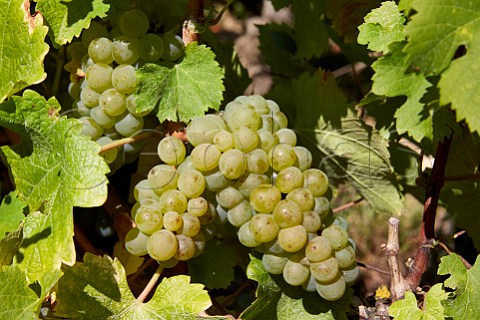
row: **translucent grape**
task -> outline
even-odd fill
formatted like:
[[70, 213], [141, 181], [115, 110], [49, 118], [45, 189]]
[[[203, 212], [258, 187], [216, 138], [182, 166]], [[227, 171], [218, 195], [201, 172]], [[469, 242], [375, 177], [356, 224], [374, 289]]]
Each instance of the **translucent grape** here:
[[226, 130], [226, 126], [224, 120], [218, 115], [209, 114], [207, 115], [195, 118], [188, 124], [187, 129], [187, 136], [190, 143], [194, 146], [204, 143], [212, 143], [215, 136], [218, 132], [222, 130]]
[[151, 234], [156, 231], [162, 229], [163, 225], [163, 216], [159, 209], [155, 208], [156, 207], [143, 205], [138, 208], [135, 217], [135, 222], [139, 230], [146, 234]]
[[174, 189], [166, 190], [160, 197], [159, 204], [160, 202], [161, 209], [163, 213], [170, 211], [175, 211], [181, 213], [185, 212], [187, 209], [188, 201], [184, 194], [178, 190]]
[[169, 211], [164, 213], [163, 218], [163, 222], [164, 228], [170, 231], [174, 232], [181, 228], [183, 223], [183, 220], [180, 214], [174, 211]]
[[128, 252], [132, 254], [137, 256], [141, 256], [146, 254], [148, 253], [147, 248], [147, 242], [149, 237], [141, 232], [138, 228], [133, 228], [128, 231], [128, 232], [125, 238], [125, 246]]
[[317, 281], [322, 282], [329, 282], [334, 280], [339, 274], [339, 269], [337, 261], [334, 256], [323, 261], [319, 262], [312, 262], [310, 265], [310, 271]]
[[309, 188], [312, 193], [314, 197], [319, 197], [325, 194], [326, 191], [328, 190], [329, 184], [328, 178], [324, 172], [318, 169], [312, 168], [303, 172], [304, 178], [304, 187]]
[[295, 147], [295, 146], [297, 142], [297, 138], [295, 133], [293, 130], [286, 128], [282, 128], [275, 132], [275, 134], [281, 144], [287, 144], [293, 147]]
[[184, 160], [186, 155], [186, 151], [185, 144], [179, 139], [175, 137], [164, 137], [160, 142], [157, 149], [160, 159], [165, 163], [171, 165], [179, 165]]
[[323, 230], [322, 232], [322, 236], [328, 238], [334, 250], [339, 250], [347, 246], [349, 242], [347, 232], [341, 227], [337, 225], [331, 225]]
[[183, 221], [182, 226], [178, 231], [179, 233], [184, 235], [188, 237], [192, 237], [198, 234], [200, 230], [201, 226], [201, 224], [199, 218], [191, 214], [191, 213], [186, 212], [182, 214], [182, 219]]
[[294, 190], [290, 192], [289, 192], [285, 199], [287, 199], [296, 203], [297, 203], [302, 211], [306, 211], [311, 210], [314, 208], [315, 202], [314, 198], [312, 194], [309, 189], [305, 188], [298, 188]]
[[285, 255], [290, 255], [290, 253], [283, 249], [280, 244], [277, 238], [263, 244], [265, 249], [264, 252], [276, 255], [282, 255], [287, 256]]
[[[279, 172], [276, 178], [275, 185], [282, 193], [288, 193], [292, 191], [297, 188], [303, 187], [303, 177], [302, 172], [299, 168], [291, 166], [293, 167], [288, 167], [284, 169]], [[312, 199], [313, 202], [313, 196]]]
[[126, 110], [126, 96], [114, 89], [108, 89], [101, 94], [100, 99], [100, 105], [105, 114], [112, 116], [119, 116], [123, 114]]
[[277, 236], [279, 229], [274, 220], [272, 214], [266, 214], [261, 213], [254, 215], [250, 222], [249, 226], [252, 233], [255, 239], [260, 242], [267, 242], [273, 240]]
[[182, 234], [178, 235], [176, 235], [178, 242], [178, 248], [176, 253], [174, 257], [179, 260], [181, 261], [185, 261], [190, 259], [194, 256], [195, 252], [195, 244], [192, 238], [186, 236]]
[[226, 178], [231, 179], [236, 179], [240, 177], [244, 173], [247, 168], [247, 163], [243, 153], [239, 150], [235, 149], [230, 149], [223, 153], [220, 158], [219, 163], [219, 170]]
[[269, 152], [275, 145], [279, 144], [278, 137], [274, 136], [271, 132], [265, 129], [256, 130], [260, 140], [259, 145], [265, 152]]
[[177, 186], [178, 178], [178, 174], [175, 168], [170, 166], [161, 164], [155, 166], [149, 171], [148, 176], [148, 181], [150, 185], [155, 192], [160, 195], [165, 191], [171, 189], [175, 189]]
[[90, 88], [100, 93], [112, 87], [112, 78], [113, 68], [107, 64], [101, 63], [97, 63], [87, 68], [86, 74], [86, 80]]
[[314, 211], [306, 211], [304, 212], [303, 213], [303, 220], [302, 224], [305, 228], [308, 233], [312, 233], [316, 232], [320, 229], [321, 225], [321, 219], [319, 215]]
[[329, 239], [323, 236], [317, 236], [309, 241], [306, 247], [305, 252], [306, 257], [308, 258], [310, 262], [318, 262], [323, 261], [333, 256], [333, 249]]
[[[278, 144], [273, 147], [268, 153], [268, 157], [270, 165], [275, 171], [280, 171], [286, 168], [294, 165], [297, 160], [297, 158], [292, 146], [285, 144]], [[305, 176], [304, 179], [305, 181]]]
[[202, 216], [208, 212], [209, 206], [208, 202], [205, 198], [201, 197], [196, 197], [189, 200], [187, 206], [187, 211], [192, 214], [198, 217]]
[[228, 222], [229, 220], [230, 224], [236, 227], [240, 227], [252, 218], [252, 209], [250, 204], [248, 200], [243, 200], [241, 203], [231, 209], [230, 208], [227, 212]]
[[292, 227], [281, 229], [278, 233], [278, 241], [280, 245], [285, 251], [290, 252], [296, 252], [302, 249], [306, 245], [307, 241], [307, 233], [305, 229], [302, 225], [297, 225]]
[[296, 146], [295, 145], [294, 150], [297, 156], [297, 161], [296, 165], [302, 172], [310, 168], [312, 163], [313, 158], [311, 153], [307, 148], [300, 146]]
[[216, 133], [214, 137], [213, 142], [218, 149], [223, 152], [224, 152], [234, 147], [233, 140], [233, 136], [230, 132], [225, 130], [221, 130]]
[[180, 58], [183, 54], [184, 44], [182, 39], [178, 36], [171, 34], [168, 33], [163, 36], [164, 51], [161, 58], [163, 60], [170, 61], [174, 61]]
[[81, 38], [83, 45], [87, 48], [92, 40], [103, 37], [108, 38], [108, 32], [106, 26], [98, 22], [94, 21], [92, 21], [89, 27], [83, 30], [82, 35], [81, 33]]
[[282, 274], [284, 267], [287, 262], [289, 258], [288, 256], [279, 256], [271, 254], [264, 254], [262, 258], [262, 263], [268, 273], [273, 274]]
[[93, 59], [90, 58], [88, 54], [85, 54], [81, 61], [81, 67], [82, 71], [86, 72], [87, 71], [89, 67], [93, 66], [95, 64], [93, 60]]
[[359, 269], [355, 261], [353, 264], [348, 267], [341, 270], [345, 281], [348, 285], [350, 285], [356, 282], [356, 281], [359, 277], [360, 273]]
[[201, 172], [196, 170], [192, 169], [191, 170], [187, 170], [181, 174], [180, 174], [177, 185], [179, 190], [188, 198], [194, 198], [200, 196], [204, 192], [206, 185], [205, 179]]
[[172, 232], [168, 230], [164, 229], [157, 231], [150, 236], [147, 242], [147, 246], [148, 254], [154, 259], [160, 261], [165, 261], [173, 257], [177, 251], [178, 247], [178, 242], [176, 236]]
[[96, 64], [97, 63], [109, 64], [113, 62], [113, 54], [112, 52], [113, 48], [113, 44], [111, 40], [105, 37], [100, 37], [102, 38], [97, 38], [91, 41], [88, 47], [88, 54]]
[[268, 184], [270, 179], [264, 174], [250, 173], [244, 179], [243, 177], [239, 179], [238, 183], [236, 184], [235, 185], [245, 198], [250, 198], [251, 193], [256, 187], [261, 185], [264, 184]]
[[89, 136], [94, 140], [95, 140], [102, 136], [103, 132], [103, 129], [90, 117], [80, 117], [79, 119], [83, 124], [82, 130], [82, 134]]
[[82, 103], [83, 103], [85, 107], [91, 108], [95, 107], [99, 105], [100, 94], [88, 86], [87, 86], [82, 89], [82, 90], [80, 94], [80, 99]]
[[[101, 153], [101, 155], [104, 159], [106, 163], [110, 164], [111, 163], [115, 160], [118, 154], [118, 148], [114, 148], [107, 151]], [[111, 138], [107, 137], [101, 137], [95, 141], [101, 146], [103, 146], [113, 142], [113, 140]]]
[[315, 197], [314, 200], [315, 200], [315, 204], [314, 211], [318, 213], [321, 218], [323, 218], [329, 213], [330, 209], [330, 201], [325, 197]]
[[237, 233], [238, 238], [241, 244], [242, 243], [244, 246], [249, 247], [255, 247], [261, 244], [261, 242], [257, 241], [254, 236], [251, 230], [249, 225], [250, 221], [248, 221], [248, 222], [242, 225], [239, 229]]
[[102, 128], [107, 129], [113, 128], [116, 122], [116, 121], [115, 117], [113, 117], [106, 115], [103, 111], [102, 107], [98, 106], [96, 106], [90, 110], [90, 115], [95, 122], [102, 127]]
[[270, 110], [270, 111], [275, 112], [281, 111], [280, 110], [280, 108], [276, 102], [272, 100], [267, 99], [266, 101]]
[[310, 292], [316, 292], [316, 283], [317, 283], [315, 279], [311, 274], [310, 272], [310, 276], [308, 280], [302, 284], [302, 287], [305, 291]]
[[80, 83], [71, 82], [70, 84], [69, 82], [68, 90], [67, 88], [69, 94], [72, 99], [76, 99], [80, 98], [80, 94], [82, 89]]
[[308, 281], [310, 276], [310, 272], [309, 268], [310, 264], [303, 254], [297, 253], [290, 257], [286, 263], [283, 270], [283, 277], [285, 281], [289, 284], [294, 286], [298, 286]]
[[206, 238], [203, 232], [201, 230], [198, 234], [192, 237], [191, 237], [194, 242], [195, 248], [195, 252], [193, 257], [196, 257], [200, 255], [205, 251], [206, 245]]
[[86, 107], [83, 102], [79, 99], [78, 99], [74, 101], [72, 105], [72, 109], [77, 117], [86, 117], [90, 116], [90, 108]]
[[231, 209], [237, 205], [244, 199], [243, 196], [240, 191], [230, 186], [229, 186], [224, 189], [220, 191], [216, 194], [216, 199], [218, 203], [219, 204], [223, 207], [227, 209]]
[[265, 213], [272, 212], [277, 204], [281, 199], [281, 193], [276, 187], [269, 184], [265, 184], [257, 187], [251, 192], [250, 196], [250, 200], [251, 204], [255, 211], [261, 213]]
[[[270, 167], [269, 165], [267, 153], [262, 149], [255, 149], [250, 152], [246, 154], [245, 155], [247, 162], [247, 167], [249, 172], [256, 173], [263, 173], [267, 172]], [[303, 176], [302, 178], [302, 184], [303, 182]]]
[[259, 138], [256, 132], [246, 127], [242, 127], [237, 130], [233, 132], [233, 136], [234, 144], [235, 148], [245, 153], [249, 152], [255, 149], [257, 146], [259, 142]]
[[139, 56], [138, 43], [138, 39], [124, 35], [120, 35], [114, 39], [113, 44], [113, 56], [116, 63], [120, 65], [126, 64], [127, 66], [128, 64], [132, 65], [138, 60]]
[[281, 200], [275, 207], [273, 211], [273, 216], [276, 223], [280, 228], [287, 228], [291, 227], [296, 226], [302, 223], [303, 215], [301, 210], [299, 206], [295, 202], [287, 200]]
[[126, 106], [129, 112], [133, 115], [137, 117], [144, 117], [150, 113], [151, 111], [152, 110], [148, 110], [139, 112], [136, 111], [137, 106], [137, 102], [135, 94], [131, 94], [127, 96], [126, 101]]
[[355, 253], [352, 247], [350, 246], [346, 246], [346, 247], [337, 251], [335, 251], [335, 257], [337, 260], [340, 269], [341, 268], [346, 268], [353, 264], [355, 261]]
[[205, 174], [206, 185], [208, 190], [215, 192], [222, 190], [231, 184], [231, 180], [227, 179], [220, 171], [216, 171], [210, 174], [206, 175]]
[[250, 105], [254, 107], [257, 113], [261, 115], [264, 114], [268, 114], [270, 111], [270, 109], [267, 102], [262, 96], [258, 95], [252, 95], [250, 96], [240, 96], [235, 99], [235, 101], [238, 101], [246, 105]]
[[197, 170], [204, 171], [209, 171], [213, 170], [218, 167], [221, 155], [222, 155], [220, 151], [213, 144], [209, 144], [205, 143], [206, 144], [201, 144], [195, 147], [191, 154], [191, 159], [192, 163]]
[[136, 201], [141, 202], [147, 199], [153, 199], [158, 201], [159, 197], [157, 193], [155, 193], [149, 182], [149, 180], [145, 179], [140, 181], [135, 185], [133, 194]]
[[164, 46], [162, 38], [155, 34], [149, 33], [142, 36], [139, 40], [139, 50], [140, 58], [147, 62], [153, 62], [161, 58], [163, 54], [164, 50]]
[[136, 77], [136, 71], [134, 67], [130, 65], [119, 65], [113, 70], [112, 75], [112, 84], [115, 89], [119, 92], [125, 94], [129, 94], [133, 93], [136, 89], [137, 78]]
[[331, 281], [326, 283], [322, 283], [316, 282], [316, 289], [319, 295], [324, 299], [328, 301], [334, 301], [340, 299], [344, 295], [346, 288], [346, 284], [344, 279], [341, 275]]
[[273, 112], [273, 119], [275, 123], [278, 127], [277, 131], [283, 128], [286, 128], [288, 124], [288, 120], [286, 116], [283, 112], [279, 111], [277, 112]]
[[240, 104], [237, 104], [225, 113], [225, 119], [228, 125], [232, 131], [236, 131], [244, 127], [245, 127], [253, 131], [255, 131], [260, 127], [261, 121], [260, 115], [258, 114], [253, 106]]
[[207, 225], [213, 223], [217, 216], [217, 212], [214, 204], [210, 203], [208, 203], [208, 207], [206, 212], [201, 216], [198, 217], [200, 224], [205, 225]]
[[161, 266], [163, 268], [172, 268], [176, 266], [178, 264], [179, 260], [174, 257], [173, 257], [169, 259], [164, 261], [158, 261], [159, 266]]
[[118, 118], [115, 127], [115, 128], [118, 133], [125, 137], [133, 136], [135, 134], [139, 133], [143, 128], [144, 124], [144, 120], [140, 117], [136, 117], [131, 114], [127, 112], [123, 116]]
[[140, 10], [136, 9], [131, 9], [127, 11], [120, 15], [119, 26], [120, 30], [126, 35], [133, 37], [140, 37], [146, 33], [149, 28], [149, 20], [145, 13]]

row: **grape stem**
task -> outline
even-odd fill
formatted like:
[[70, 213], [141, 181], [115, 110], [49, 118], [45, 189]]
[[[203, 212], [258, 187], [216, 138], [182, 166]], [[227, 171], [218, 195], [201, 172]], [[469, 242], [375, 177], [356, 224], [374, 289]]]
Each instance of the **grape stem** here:
[[198, 29], [197, 25], [204, 25], [204, 14], [203, 12], [204, 8], [204, 4], [203, 0], [189, 0], [186, 13], [186, 18], [183, 24], [182, 38], [186, 46], [187, 45], [193, 42], [198, 42], [200, 38], [199, 27]]
[[332, 211], [334, 214], [342, 211], [352, 207], [360, 202], [364, 200], [364, 199], [365, 198], [361, 197], [355, 200], [340, 206], [336, 208], [332, 209]]
[[137, 298], [136, 300], [143, 303], [146, 299], [155, 286], [161, 275], [164, 269], [163, 267], [159, 266], [141, 293]]
[[[441, 247], [450, 255], [454, 252], [454, 250], [442, 241], [438, 241], [437, 244]], [[459, 254], [459, 256], [462, 261], [462, 262], [467, 269], [471, 269], [472, 265], [461, 256]]]
[[356, 261], [357, 265], [364, 268], [369, 269], [370, 269], [379, 273], [386, 275], [390, 275], [390, 272], [386, 270], [384, 270], [380, 268], [370, 265], [364, 263], [359, 261]]
[[117, 140], [102, 146], [100, 150], [100, 153], [102, 153], [121, 146], [135, 142], [147, 139], [151, 137], [155, 134], [155, 131], [149, 131], [147, 132], [143, 132], [131, 137], [129, 137]]

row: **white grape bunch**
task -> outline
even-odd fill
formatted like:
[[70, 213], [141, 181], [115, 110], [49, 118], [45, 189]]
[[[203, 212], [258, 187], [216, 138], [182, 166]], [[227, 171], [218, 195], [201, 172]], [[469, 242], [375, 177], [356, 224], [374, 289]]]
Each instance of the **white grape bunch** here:
[[354, 242], [348, 237], [345, 220], [334, 217], [330, 206], [330, 190], [328, 178], [324, 172], [312, 167], [312, 155], [308, 149], [298, 146], [295, 132], [287, 127], [287, 119], [276, 103], [257, 95], [239, 97], [227, 104], [222, 114], [210, 114], [193, 119], [187, 126], [188, 141], [194, 147], [189, 156], [182, 141], [173, 137], [165, 137], [158, 145], [158, 154], [163, 163], [151, 168], [147, 179], [138, 183], [135, 189], [136, 204], [132, 214], [138, 226], [129, 233], [126, 242], [127, 248], [131, 253], [139, 255], [148, 254], [165, 266], [173, 266], [178, 260], [187, 260], [200, 254], [205, 247], [205, 241], [212, 237], [211, 226], [227, 222], [236, 228], [240, 243], [263, 253], [262, 263], [270, 274], [282, 274], [285, 281], [292, 286], [300, 286], [309, 291], [315, 291], [326, 300], [332, 301], [342, 298], [348, 285], [355, 282], [359, 274], [355, 259]]
[[[77, 74], [71, 77], [69, 92], [74, 101], [72, 107], [73, 115], [81, 120], [83, 125], [83, 133], [98, 141], [100, 145], [105, 145], [112, 141], [137, 134], [145, 128], [152, 128], [143, 120], [149, 112], [136, 112], [137, 70], [146, 63], [158, 63], [162, 61], [174, 62], [183, 55], [184, 45], [180, 37], [168, 33], [161, 35], [149, 32], [152, 26], [158, 27], [163, 22], [158, 20], [158, 15], [151, 15], [152, 9], [148, 0], [141, 0], [136, 3], [137, 8], [116, 12], [109, 20], [100, 22], [92, 21], [90, 27], [82, 32], [79, 40], [70, 44], [67, 48], [67, 53], [73, 64], [77, 63]], [[111, 152], [106, 156], [102, 154], [113, 170], [121, 166], [126, 157], [117, 157], [118, 154], [125, 153], [139, 154], [140, 148], [135, 146], [128, 148], [121, 148], [115, 152]]]

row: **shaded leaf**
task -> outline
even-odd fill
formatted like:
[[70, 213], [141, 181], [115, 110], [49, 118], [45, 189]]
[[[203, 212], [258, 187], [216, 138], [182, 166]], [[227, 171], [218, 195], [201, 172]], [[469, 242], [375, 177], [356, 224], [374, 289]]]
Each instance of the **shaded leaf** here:
[[18, 197], [18, 192], [14, 191], [5, 196], [2, 200], [0, 207], [0, 221], [2, 222], [0, 225], [0, 240], [4, 237], [6, 233], [11, 232], [17, 230], [21, 222], [25, 217], [23, 210], [27, 205]]

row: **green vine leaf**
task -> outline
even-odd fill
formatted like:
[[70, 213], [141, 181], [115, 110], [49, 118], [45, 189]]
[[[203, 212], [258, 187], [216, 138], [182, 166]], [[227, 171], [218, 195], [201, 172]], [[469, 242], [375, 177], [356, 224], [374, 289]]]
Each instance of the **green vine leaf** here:
[[446, 299], [447, 295], [442, 288], [442, 284], [433, 285], [425, 296], [422, 310], [417, 307], [418, 302], [414, 294], [410, 291], [405, 292], [405, 298], [394, 302], [389, 308], [389, 315], [397, 319], [422, 320], [443, 320], [445, 319], [443, 307], [441, 301]]
[[480, 306], [478, 302], [480, 299], [480, 256], [478, 256], [475, 263], [471, 269], [467, 269], [464, 265], [460, 257], [454, 253], [441, 258], [441, 262], [439, 266], [438, 273], [440, 275], [451, 275], [444, 283], [445, 287], [450, 288], [455, 290], [444, 303], [445, 315], [453, 318], [453, 320], [472, 319], [478, 319], [480, 312]]
[[202, 115], [209, 109], [218, 110], [222, 99], [222, 94], [224, 87], [222, 83], [223, 75], [222, 71], [215, 59], [214, 53], [208, 47], [195, 43], [188, 44], [185, 50], [185, 55], [182, 61], [172, 66], [165, 66], [154, 64], [147, 64], [138, 71], [139, 86], [137, 104], [137, 111], [150, 111], [158, 106], [157, 116], [161, 123], [166, 120], [188, 122], [193, 118]]
[[346, 313], [349, 309], [350, 301], [352, 297], [352, 290], [348, 289], [344, 297], [339, 300], [333, 302], [325, 301], [315, 292], [307, 292], [300, 287], [293, 287], [287, 284], [283, 279], [282, 275], [270, 275], [264, 268], [261, 260], [251, 255], [251, 260], [247, 269], [247, 277], [258, 282], [257, 293], [256, 291], [257, 298], [250, 307], [249, 307], [241, 314], [240, 318], [244, 320], [269, 319], [286, 320], [295, 320], [299, 319], [306, 320], [336, 320], [347, 319]]
[[75, 250], [73, 242], [73, 219], [72, 212], [73, 206], [99, 206], [105, 201], [107, 194], [107, 180], [105, 175], [110, 170], [99, 153], [100, 146], [81, 133], [82, 127], [80, 120], [58, 117], [59, 104], [53, 97], [47, 101], [37, 93], [27, 90], [22, 97], [14, 97], [0, 106], [0, 124], [16, 129], [22, 128], [22, 144], [13, 147], [5, 146], [0, 149], [10, 167], [11, 173], [20, 196], [28, 205], [30, 212], [43, 211], [26, 220], [23, 246], [28, 238], [31, 245], [25, 246], [21, 266], [33, 274], [42, 273], [45, 269], [38, 259], [49, 260], [52, 268], [59, 269], [62, 262], [72, 265], [75, 261]]
[[31, 85], [42, 82], [46, 77], [43, 65], [43, 60], [49, 49], [48, 45], [44, 41], [48, 28], [43, 25], [43, 19], [41, 15], [31, 16], [29, 10], [30, 2], [23, 0], [0, 0], [0, 27], [2, 31], [0, 38], [0, 103], [8, 97], [21, 90]]
[[0, 219], [2, 222], [0, 225], [0, 240], [3, 239], [6, 233], [13, 232], [18, 229], [21, 222], [25, 217], [23, 210], [27, 205], [18, 197], [18, 192], [14, 191], [4, 197], [0, 206]]
[[157, 288], [151, 300], [146, 303], [142, 303], [136, 300], [129, 288], [124, 268], [117, 259], [113, 260], [106, 255], [102, 257], [87, 253], [84, 257], [83, 263], [77, 263], [73, 266], [64, 268], [64, 275], [58, 283], [56, 316], [93, 319], [128, 319], [132, 320], [155, 319], [197, 319], [195, 315], [207, 309], [211, 304], [210, 299], [202, 284], [190, 284], [189, 277], [181, 275], [169, 278], [164, 278]]

